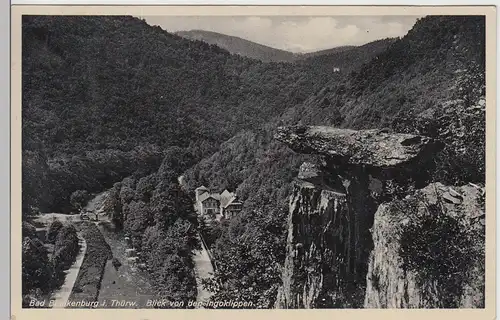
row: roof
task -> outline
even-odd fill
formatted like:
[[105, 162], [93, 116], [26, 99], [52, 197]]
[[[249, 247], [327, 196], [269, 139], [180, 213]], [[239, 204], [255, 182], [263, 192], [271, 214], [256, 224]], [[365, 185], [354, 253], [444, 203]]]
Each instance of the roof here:
[[221, 196], [228, 197], [230, 197], [234, 195], [234, 194], [230, 192], [226, 189], [221, 193]]
[[223, 204], [221, 200], [221, 205], [223, 208], [227, 208], [228, 206], [235, 205], [242, 205], [242, 203], [238, 201], [237, 202], [237, 198], [233, 193], [233, 197], [228, 200], [228, 201]]
[[244, 203], [237, 201], [236, 201], [229, 203], [226, 207], [226, 208], [230, 206], [238, 205], [242, 205]]
[[200, 195], [199, 200], [200, 202], [204, 202], [206, 200], [210, 198], [212, 198], [220, 202], [220, 195], [215, 193], [202, 193], [204, 194]]
[[208, 188], [202, 185], [202, 186], [199, 187], [194, 190], [210, 190]]
[[221, 195], [221, 205], [222, 207], [226, 207], [228, 205], [237, 198], [235, 194], [230, 192], [227, 189], [223, 191]]

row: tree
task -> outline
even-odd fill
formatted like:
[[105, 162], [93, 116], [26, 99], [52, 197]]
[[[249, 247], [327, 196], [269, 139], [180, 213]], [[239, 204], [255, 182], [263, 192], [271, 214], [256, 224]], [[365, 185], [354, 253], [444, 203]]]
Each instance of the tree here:
[[149, 207], [145, 202], [141, 201], [133, 201], [126, 207], [126, 212], [124, 212], [126, 219], [124, 223], [124, 227], [126, 231], [130, 233], [133, 243], [134, 247], [141, 248], [141, 241], [142, 235], [148, 226], [153, 225], [153, 215]]
[[53, 264], [56, 272], [60, 272], [69, 268], [74, 261], [79, 251], [79, 241], [75, 227], [73, 225], [69, 225], [61, 228], [57, 236], [54, 246], [54, 253], [52, 257]]
[[216, 242], [213, 254], [217, 263], [217, 269], [213, 279], [205, 283], [205, 287], [214, 293], [212, 297], [213, 301], [228, 300], [252, 302], [255, 308], [270, 308], [274, 303], [281, 280], [281, 270], [280, 265], [284, 264], [286, 237], [285, 218], [286, 210], [276, 210], [268, 213], [256, 211], [250, 215], [233, 218], [227, 228]]
[[39, 288], [43, 292], [47, 292], [51, 287], [53, 272], [52, 265], [49, 261], [46, 250], [41, 242], [35, 238], [35, 240], [25, 237], [22, 246], [22, 290], [23, 294], [28, 294], [34, 289]]
[[74, 192], [73, 192], [70, 197], [70, 202], [73, 207], [76, 211], [80, 211], [86, 204], [90, 198], [90, 197], [89, 193], [85, 190], [78, 190]]

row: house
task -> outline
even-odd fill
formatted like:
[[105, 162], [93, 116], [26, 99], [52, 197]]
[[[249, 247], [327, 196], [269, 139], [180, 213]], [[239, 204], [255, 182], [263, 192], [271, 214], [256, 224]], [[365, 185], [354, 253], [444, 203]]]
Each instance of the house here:
[[211, 216], [216, 214], [220, 212], [220, 198], [221, 197], [216, 194], [206, 193], [200, 196], [199, 204], [200, 212], [204, 215], [209, 215]]
[[224, 206], [223, 212], [223, 216], [227, 219], [231, 219], [233, 217], [242, 210], [243, 203], [238, 201], [235, 198], [234, 200], [227, 204], [225, 208]]
[[195, 191], [196, 202], [195, 207], [196, 211], [202, 216], [206, 216], [220, 220], [223, 216], [226, 220], [234, 217], [237, 213], [241, 211], [243, 204], [237, 200], [237, 195], [225, 189], [221, 194], [212, 192], [204, 186], [199, 186]]

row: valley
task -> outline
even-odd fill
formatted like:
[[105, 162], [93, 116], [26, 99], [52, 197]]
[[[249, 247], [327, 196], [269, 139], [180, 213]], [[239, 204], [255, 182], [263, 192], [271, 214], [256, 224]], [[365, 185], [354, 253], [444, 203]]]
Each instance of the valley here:
[[[239, 38], [221, 45], [229, 36], [198, 32], [201, 36], [170, 33], [137, 18], [121, 16], [23, 16], [23, 288], [24, 306], [28, 308], [30, 299], [42, 299], [63, 287], [63, 300], [83, 301], [98, 308], [192, 308], [188, 302], [239, 302], [222, 308], [375, 308], [484, 308], [484, 220], [486, 88], [485, 81], [485, 22], [483, 16], [429, 16], [419, 19], [403, 37], [382, 39], [359, 46], [346, 46], [297, 57]], [[194, 209], [199, 187], [204, 185], [214, 197], [234, 193], [242, 207], [230, 217], [212, 219]], [[447, 278], [443, 265], [455, 273], [454, 281]], [[88, 220], [80, 217], [81, 210], [88, 211]]]

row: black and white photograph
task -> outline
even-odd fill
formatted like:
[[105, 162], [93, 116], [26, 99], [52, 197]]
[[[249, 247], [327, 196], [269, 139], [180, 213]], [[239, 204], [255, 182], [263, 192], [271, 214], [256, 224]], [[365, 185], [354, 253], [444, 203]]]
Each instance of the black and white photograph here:
[[21, 308], [27, 309], [485, 309], [486, 295], [486, 223], [496, 213], [486, 210], [487, 173], [486, 158], [486, 110], [495, 107], [486, 97], [486, 15], [392, 14], [389, 9], [385, 15], [160, 15], [112, 15], [22, 14], [20, 37], [22, 176], [20, 196]]

